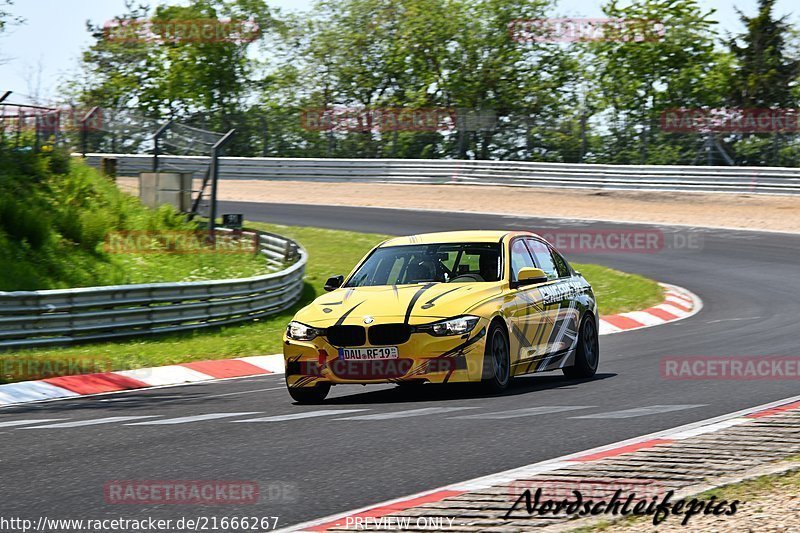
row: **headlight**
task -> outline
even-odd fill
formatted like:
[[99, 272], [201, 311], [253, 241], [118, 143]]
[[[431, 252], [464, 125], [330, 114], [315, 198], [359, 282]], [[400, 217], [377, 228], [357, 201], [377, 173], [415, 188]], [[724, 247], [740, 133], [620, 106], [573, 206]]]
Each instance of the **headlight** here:
[[467, 315], [430, 324], [426, 329], [429, 334], [436, 336], [450, 336], [467, 334], [473, 330], [479, 321], [479, 317]]
[[311, 340], [322, 334], [324, 330], [315, 328], [296, 321], [293, 321], [288, 324], [286, 332], [287, 337], [294, 340], [307, 341]]

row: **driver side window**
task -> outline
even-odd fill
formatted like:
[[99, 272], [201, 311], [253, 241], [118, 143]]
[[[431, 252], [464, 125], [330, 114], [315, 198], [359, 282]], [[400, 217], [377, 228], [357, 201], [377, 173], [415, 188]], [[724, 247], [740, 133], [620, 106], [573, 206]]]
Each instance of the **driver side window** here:
[[527, 239], [527, 243], [535, 257], [536, 261], [539, 266], [547, 275], [548, 279], [552, 280], [560, 277], [558, 269], [551, 255], [549, 247], [543, 242], [533, 239]]
[[518, 239], [512, 242], [510, 251], [511, 261], [511, 280], [516, 281], [519, 270], [526, 267], [535, 267], [535, 265], [531, 255], [527, 248], [523, 239]]

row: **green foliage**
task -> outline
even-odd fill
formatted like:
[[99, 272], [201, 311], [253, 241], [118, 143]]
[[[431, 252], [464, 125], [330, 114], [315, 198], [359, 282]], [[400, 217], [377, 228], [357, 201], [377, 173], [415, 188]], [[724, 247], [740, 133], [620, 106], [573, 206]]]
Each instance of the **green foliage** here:
[[[800, 101], [797, 95], [800, 78], [800, 57], [790, 55], [790, 41], [793, 36], [786, 16], [777, 19], [773, 13], [775, 0], [759, 0], [759, 11], [754, 17], [748, 17], [740, 12], [740, 18], [746, 29], [744, 33], [730, 40], [728, 44], [736, 63], [730, 81], [729, 98], [730, 106], [744, 108], [772, 108], [795, 109]], [[743, 134], [735, 137], [734, 151], [737, 162], [746, 165], [797, 165], [797, 159], [790, 156], [798, 150], [796, 146], [787, 150], [787, 140], [784, 135], [768, 134]]]
[[8, 9], [13, 6], [13, 2], [10, 0], [0, 0], [0, 35], [6, 30], [8, 25], [18, 24], [22, 21], [19, 17], [15, 17]]
[[787, 57], [787, 34], [789, 30], [788, 17], [775, 18], [773, 11], [776, 0], [759, 0], [759, 10], [756, 16], [748, 17], [740, 12], [740, 18], [746, 29], [744, 33], [729, 41], [730, 50], [736, 59], [737, 67], [731, 81], [730, 96], [732, 104], [747, 108], [782, 107], [787, 108], [793, 107], [798, 103], [791, 90], [797, 85], [800, 72], [800, 59]]
[[54, 174], [69, 174], [71, 167], [71, 154], [66, 150], [62, 149], [58, 149], [48, 153], [48, 163], [49, 171]]
[[[134, 110], [141, 116], [155, 120], [178, 119], [210, 130], [225, 131], [234, 127], [242, 131], [230, 147], [231, 153], [246, 149], [249, 132], [252, 128], [243, 109], [251, 86], [250, 79], [254, 64], [247, 58], [248, 51], [255, 43], [247, 39], [223, 38], [175, 40], [174, 34], [164, 30], [149, 38], [138, 38], [135, 32], [125, 28], [166, 28], [168, 23], [180, 23], [216, 20], [250, 20], [259, 26], [263, 34], [269, 34], [274, 26], [269, 9], [263, 0], [194, 0], [188, 5], [159, 5], [153, 10], [144, 5], [127, 4], [127, 13], [115, 17], [113, 22], [120, 30], [116, 33], [103, 26], [88, 26], [95, 42], [83, 53], [82, 69], [84, 82], [74, 82], [65, 88], [86, 108], [98, 106], [106, 110], [108, 120], [120, 120], [127, 112]], [[94, 148], [100, 151], [111, 151], [111, 142], [107, 140]]]
[[[603, 161], [633, 164], [662, 164], [666, 153], [680, 154], [682, 138], [668, 135], [660, 130], [659, 121], [661, 113], [670, 108], [695, 108], [709, 105], [718, 106], [723, 102], [724, 86], [708, 84], [705, 80], [711, 76], [719, 77], [717, 65], [721, 53], [715, 49], [715, 24], [712, 11], [704, 12], [695, 0], [648, 0], [623, 6], [616, 0], [610, 0], [604, 7], [604, 12], [609, 18], [643, 22], [624, 26], [618, 31], [609, 31], [609, 38], [591, 44], [591, 49], [598, 60], [595, 75], [609, 126]], [[677, 144], [673, 150], [664, 150], [664, 145]], [[682, 147], [692, 153], [696, 146]], [[663, 26], [661, 33], [656, 30], [656, 23]], [[679, 157], [668, 162], [681, 162]], [[634, 39], [639, 34], [642, 40]]]
[[183, 216], [167, 205], [155, 210], [145, 208], [134, 198], [119, 191], [113, 182], [81, 163], [56, 163], [65, 173], [53, 173], [54, 161], [60, 161], [59, 155], [12, 152], [0, 144], [0, 290], [30, 290], [128, 283], [139, 283], [165, 281], [185, 281], [250, 276], [266, 272], [264, 263], [254, 255], [143, 253], [120, 254], [104, 251], [103, 243], [111, 231], [196, 231], [196, 224], [186, 222]]
[[[84, 80], [71, 88], [83, 107], [98, 105], [117, 113], [132, 110], [157, 120], [172, 118], [217, 131], [237, 128], [228, 155], [294, 157], [364, 157], [496, 159], [637, 164], [691, 164], [707, 160], [702, 147], [717, 146], [738, 163], [797, 165], [798, 135], [735, 135], [663, 132], [659, 119], [668, 109], [717, 109], [727, 107], [796, 107], [799, 96], [800, 33], [784, 19], [773, 15], [775, 0], [760, 0], [758, 13], [752, 17], [741, 15], [747, 31], [731, 39], [722, 37], [713, 9], [703, 8], [699, 0], [604, 1], [604, 16], [627, 23], [603, 28], [604, 37], [595, 41], [564, 43], [514, 39], [513, 22], [561, 17], [555, 0], [319, 0], [309, 12], [287, 15], [268, 7], [263, 0], [191, 0], [181, 5], [162, 5], [153, 9], [130, 6], [118, 21], [151, 20], [163, 22], [196, 18], [242, 18], [256, 20], [266, 32], [256, 43], [208, 42], [114, 41], [98, 27], [91, 27], [95, 41], [83, 55]], [[369, 128], [359, 131], [317, 131], [303, 126], [304, 110], [332, 109], [444, 109], [495, 113], [496, 124], [483, 128], [458, 127], [433, 131], [391, 131]], [[141, 150], [142, 144], [122, 139], [130, 150]], [[113, 149], [108, 139], [98, 149]], [[546, 29], [530, 29], [541, 38]], [[713, 162], [726, 160], [718, 153]]]

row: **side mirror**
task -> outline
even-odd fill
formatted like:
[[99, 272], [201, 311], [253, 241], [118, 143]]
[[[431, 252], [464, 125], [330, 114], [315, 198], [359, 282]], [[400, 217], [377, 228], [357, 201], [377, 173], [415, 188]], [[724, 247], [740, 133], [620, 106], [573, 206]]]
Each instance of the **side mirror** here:
[[329, 292], [338, 289], [343, 284], [344, 280], [344, 276], [340, 275], [328, 278], [324, 286], [324, 290]]
[[517, 275], [517, 281], [512, 283], [512, 288], [514, 288], [525, 285], [529, 285], [541, 283], [548, 281], [549, 279], [546, 274], [542, 269], [529, 267], [522, 267]]

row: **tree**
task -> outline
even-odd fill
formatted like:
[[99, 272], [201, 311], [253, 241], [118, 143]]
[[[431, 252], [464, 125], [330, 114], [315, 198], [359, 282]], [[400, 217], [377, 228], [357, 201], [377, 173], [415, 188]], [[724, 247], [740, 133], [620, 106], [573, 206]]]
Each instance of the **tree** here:
[[[305, 30], [290, 64], [298, 66], [307, 85], [301, 88], [306, 106], [327, 108], [331, 106], [366, 108], [438, 109], [458, 114], [448, 128], [437, 131], [379, 131], [367, 128], [363, 132], [327, 133], [328, 155], [353, 156], [496, 158], [522, 158], [543, 157], [558, 160], [558, 144], [549, 133], [569, 111], [570, 92], [577, 86], [578, 61], [573, 51], [549, 44], [521, 43], [513, 39], [508, 26], [516, 19], [543, 18], [552, 6], [551, 0], [342, 0], [318, 2], [314, 17], [301, 26]], [[476, 128], [474, 123], [496, 115], [496, 124]]]
[[607, 162], [626, 163], [669, 163], [688, 156], [689, 147], [665, 138], [659, 127], [659, 117], [664, 110], [677, 107], [694, 108], [719, 104], [724, 95], [722, 87], [710, 81], [718, 79], [716, 64], [724, 64], [715, 48], [715, 23], [711, 18], [713, 11], [703, 11], [696, 0], [648, 0], [621, 7], [617, 0], [610, 0], [603, 8], [608, 17], [630, 22], [609, 29], [604, 40], [593, 44], [597, 59], [597, 83], [605, 106], [606, 151], [602, 158]]
[[[142, 117], [158, 121], [176, 119], [210, 130], [225, 131], [233, 127], [242, 128], [242, 135], [234, 138], [232, 150], [247, 149], [248, 129], [250, 125], [245, 112], [245, 100], [250, 92], [252, 71], [247, 52], [253, 41], [234, 35], [213, 33], [227, 20], [250, 20], [267, 32], [272, 18], [263, 0], [193, 0], [186, 6], [160, 5], [153, 10], [149, 6], [126, 0], [126, 13], [115, 18], [111, 27], [87, 26], [95, 41], [83, 55], [83, 75], [81, 81], [72, 83], [71, 92], [85, 107], [101, 106], [115, 117], [125, 116], [132, 110]], [[201, 34], [205, 25], [212, 29], [210, 36]]]
[[[11, 13], [10, 8], [13, 4], [13, 0], [0, 0], [0, 38], [10, 25], [19, 24], [23, 22], [22, 18], [15, 16]], [[4, 57], [0, 54], [0, 64], [4, 63], [5, 61]]]
[[732, 84], [730, 98], [731, 104], [746, 108], [793, 107], [797, 101], [793, 91], [798, 85], [798, 75], [800, 75], [800, 61], [787, 55], [787, 35], [790, 29], [785, 16], [776, 19], [773, 14], [775, 0], [759, 0], [759, 10], [757, 16], [749, 17], [737, 10], [741, 20], [746, 28], [745, 32], [729, 40], [730, 49], [738, 64], [731, 80]]
[[[740, 18], [745, 27], [745, 32], [729, 40], [730, 51], [737, 63], [732, 76], [729, 101], [732, 106], [740, 108], [758, 108], [789, 109], [797, 107], [798, 77], [800, 73], [800, 59], [789, 55], [787, 40], [792, 38], [786, 16], [776, 19], [773, 13], [775, 0], [759, 0], [759, 12], [753, 17], [748, 17], [739, 11]], [[781, 146], [786, 139], [780, 133], [748, 134], [739, 135], [735, 145], [738, 163], [755, 165], [774, 164], [793, 164], [780, 156]]]
[[4, 31], [8, 25], [13, 23], [20, 22], [19, 18], [13, 16], [9, 9], [13, 4], [12, 0], [0, 0], [0, 34]]

